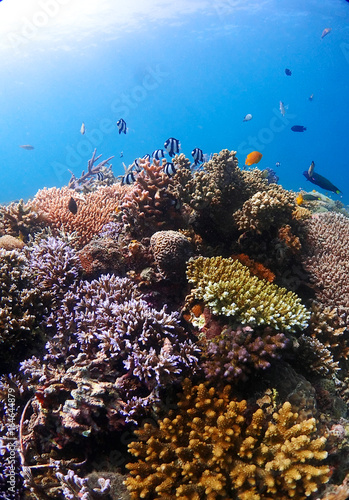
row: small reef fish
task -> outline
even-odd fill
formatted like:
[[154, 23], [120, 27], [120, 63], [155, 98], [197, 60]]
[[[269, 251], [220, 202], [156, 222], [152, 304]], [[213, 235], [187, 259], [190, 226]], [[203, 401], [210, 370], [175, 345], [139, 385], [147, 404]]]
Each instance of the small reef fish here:
[[285, 74], [288, 76], [291, 76], [292, 75], [292, 71], [290, 69], [286, 68], [285, 70]]
[[315, 165], [314, 161], [312, 161], [310, 166], [308, 170], [308, 176], [310, 177], [312, 176], [314, 171]]
[[177, 169], [175, 165], [171, 162], [167, 162], [164, 167], [164, 173], [170, 177], [175, 174]]
[[167, 151], [171, 157], [179, 153], [180, 144], [179, 140], [176, 139], [172, 137], [165, 141], [164, 146]]
[[198, 165], [198, 164], [203, 162], [204, 161], [204, 157], [203, 152], [200, 148], [194, 148], [191, 153], [192, 157], [193, 156], [195, 166], [196, 165]]
[[142, 159], [149, 161], [150, 161], [151, 156], [148, 154], [144, 154], [146, 155], [142, 156]]
[[295, 132], [303, 132], [307, 130], [307, 128], [303, 126], [299, 125], [295, 125], [291, 127], [291, 130]]
[[246, 158], [245, 163], [246, 166], [250, 166], [259, 162], [261, 159], [263, 155], [259, 152], [258, 151], [254, 151], [250, 153], [249, 153]]
[[248, 114], [244, 117], [243, 122], [250, 121], [253, 117], [253, 115], [252, 114]]
[[123, 133], [126, 134], [127, 128], [125, 120], [121, 119], [119, 119], [116, 124], [119, 130], [119, 134]]
[[299, 206], [303, 204], [304, 202], [304, 198], [302, 193], [299, 193], [296, 198], [296, 202]]
[[120, 154], [120, 158], [124, 157], [123, 156], [123, 151], [121, 151]]
[[314, 94], [311, 94], [308, 99], [310, 101], [312, 101], [314, 97]]
[[32, 150], [35, 148], [31, 145], [20, 145], [19, 147], [26, 150]]
[[104, 179], [104, 174], [102, 172], [98, 172], [96, 176], [98, 180], [99, 181], [103, 181]]
[[278, 160], [275, 164], [276, 167], [280, 167], [281, 165], [279, 161]]
[[134, 173], [131, 171], [127, 173], [122, 177], [121, 184], [124, 185], [129, 185], [135, 182], [136, 179]]
[[85, 133], [85, 126], [84, 122], [83, 122], [80, 129], [80, 132], [83, 136]]
[[75, 215], [77, 213], [78, 209], [77, 203], [73, 197], [71, 197], [68, 203], [68, 208], [71, 213]]
[[131, 170], [133, 167], [138, 174], [142, 169], [139, 163], [139, 158], [137, 158], [137, 160], [136, 158], [131, 166]]
[[284, 115], [285, 117], [286, 112], [287, 106], [286, 107], [282, 101], [280, 101], [279, 106], [280, 111], [283, 117]]
[[327, 35], [332, 31], [332, 28], [325, 28], [322, 33], [321, 36], [321, 38], [323, 38]]
[[314, 172], [314, 168], [310, 177], [309, 172], [310, 168], [308, 171], [304, 171], [303, 174], [305, 176], [307, 180], [327, 191], [331, 191], [337, 194], [340, 194], [341, 192], [335, 185], [331, 183], [328, 179], [321, 175]]
[[152, 157], [156, 159], [157, 160], [158, 160], [165, 157], [165, 153], [164, 150], [160, 149], [155, 150], [152, 154]]

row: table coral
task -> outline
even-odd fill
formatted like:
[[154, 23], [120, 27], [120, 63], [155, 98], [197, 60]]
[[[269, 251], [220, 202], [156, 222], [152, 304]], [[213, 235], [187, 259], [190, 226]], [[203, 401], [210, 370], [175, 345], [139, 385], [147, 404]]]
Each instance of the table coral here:
[[179, 232], [170, 230], [168, 231], [159, 231], [153, 234], [150, 240], [152, 250], [156, 263], [161, 275], [166, 278], [181, 280], [185, 275], [185, 265], [191, 254], [190, 240]]
[[[80, 249], [101, 231], [104, 225], [112, 220], [114, 214], [118, 211], [120, 196], [124, 189], [119, 183], [113, 185], [99, 188], [95, 191], [85, 194], [79, 193], [66, 187], [60, 188], [53, 187], [53, 188], [39, 190], [31, 203], [32, 207], [36, 210], [40, 217], [40, 219], [50, 226], [56, 236], [62, 228], [68, 233], [74, 232], [78, 235], [77, 245]], [[68, 208], [70, 198], [73, 197], [77, 203], [78, 207], [77, 213], [73, 214]]]
[[315, 418], [298, 422], [298, 414], [293, 411], [290, 402], [284, 403], [282, 407], [270, 417], [266, 416], [260, 408], [248, 416], [246, 400], [238, 402], [229, 399], [230, 387], [226, 386], [220, 391], [202, 384], [193, 387], [187, 378], [183, 385], [183, 393], [180, 397], [178, 414], [173, 411], [159, 423], [159, 428], [149, 424], [136, 431], [139, 441], [130, 443], [129, 450], [139, 461], [127, 465], [131, 475], [125, 481], [132, 499], [152, 499], [171, 500], [176, 497], [182, 500], [201, 499], [214, 500], [232, 498], [262, 500], [273, 498], [303, 500], [329, 480], [329, 466], [320, 464], [328, 455], [324, 449], [326, 441], [325, 437], [318, 437]]
[[303, 330], [307, 325], [310, 314], [300, 302], [299, 298], [292, 292], [254, 276], [250, 273], [249, 269], [238, 261], [233, 259], [225, 259], [219, 256], [210, 258], [199, 257], [188, 262], [187, 271], [188, 280], [196, 287], [191, 291], [196, 299], [204, 301], [214, 314], [234, 317], [236, 321], [252, 326], [257, 325], [268, 325], [278, 330], [292, 331], [298, 328]]

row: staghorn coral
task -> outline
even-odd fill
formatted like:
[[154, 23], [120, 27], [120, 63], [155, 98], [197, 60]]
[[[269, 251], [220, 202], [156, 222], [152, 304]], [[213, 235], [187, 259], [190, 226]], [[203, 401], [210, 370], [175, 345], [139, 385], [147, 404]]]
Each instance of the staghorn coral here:
[[187, 378], [183, 385], [183, 393], [178, 404], [179, 410], [177, 414], [172, 410], [159, 424], [159, 428], [149, 424], [136, 431], [139, 441], [130, 443], [129, 450], [139, 461], [127, 465], [131, 475], [125, 481], [132, 498], [172, 500], [173, 498], [214, 500], [232, 498], [260, 500], [273, 498], [303, 500], [329, 480], [329, 466], [319, 464], [327, 457], [324, 437], [316, 437], [316, 422], [314, 418], [298, 422], [298, 413], [292, 410], [291, 404], [287, 402], [269, 419], [260, 408], [247, 417], [247, 402], [229, 400], [230, 386], [226, 386], [220, 391], [202, 384], [193, 387]]
[[40, 400], [44, 408], [49, 408], [52, 400], [60, 400], [63, 407], [58, 418], [64, 427], [75, 432], [100, 431], [101, 414], [105, 415], [110, 429], [117, 428], [127, 420], [137, 417], [137, 412], [146, 412], [148, 406], [159, 399], [159, 389], [181, 379], [190, 370], [196, 372], [199, 349], [190, 341], [178, 321], [177, 314], [167, 314], [165, 310], [157, 311], [140, 298], [136, 289], [129, 280], [106, 275], [90, 282], [84, 281], [66, 293], [60, 309], [53, 311], [47, 322], [55, 334], [51, 340], [47, 342], [44, 363], [37, 357], [22, 363], [22, 370], [31, 386], [36, 386], [39, 380], [42, 388]]
[[257, 325], [268, 325], [275, 329], [291, 331], [298, 328], [303, 329], [307, 326], [310, 315], [295, 294], [266, 281], [259, 279], [251, 274], [248, 268], [236, 260], [219, 257], [208, 258], [200, 257], [188, 261], [187, 274], [189, 282], [194, 284], [195, 288], [191, 291], [196, 299], [204, 301], [214, 314], [234, 317], [236, 321], [252, 326]]
[[305, 269], [309, 274], [311, 283], [315, 285], [316, 300], [324, 307], [329, 307], [335, 310], [340, 320], [340, 326], [349, 328], [349, 218], [337, 213], [332, 212], [315, 214], [312, 218], [304, 222], [304, 226], [306, 233], [305, 250], [302, 255], [302, 261]]
[[[89, 242], [96, 235], [101, 231], [104, 225], [112, 220], [116, 211], [118, 211], [121, 196], [125, 188], [119, 184], [99, 188], [95, 191], [85, 194], [78, 194], [73, 190], [66, 187], [60, 188], [45, 188], [39, 191], [31, 202], [33, 207], [39, 215], [41, 220], [48, 224], [52, 230], [54, 235], [58, 235], [59, 231], [63, 229], [66, 232], [71, 233], [75, 232], [78, 237], [75, 244], [80, 248]], [[78, 204], [78, 210], [76, 214], [71, 213], [68, 208], [69, 201], [72, 196]]]
[[293, 193], [284, 189], [280, 186], [276, 184], [271, 184], [267, 190], [257, 192], [246, 201], [241, 208], [234, 213], [234, 219], [240, 231], [244, 231], [251, 230], [259, 232], [268, 230], [272, 227], [279, 227], [289, 222], [292, 218], [292, 214], [296, 206], [295, 197]]
[[88, 162], [87, 168], [87, 172], [83, 171], [79, 179], [71, 171], [72, 175], [67, 187], [76, 191], [90, 192], [97, 189], [98, 187], [113, 184], [116, 180], [112, 172], [112, 165], [108, 165], [109, 161], [114, 157], [112, 156], [102, 161], [96, 165], [94, 165], [102, 155], [96, 156], [96, 149], [95, 149], [91, 158]]
[[166, 278], [178, 280], [182, 280], [185, 276], [185, 265], [191, 254], [190, 240], [179, 232], [170, 230], [168, 231], [159, 231], [153, 234], [150, 240], [151, 248], [158, 268], [161, 275]]
[[49, 300], [51, 306], [58, 303], [69, 288], [78, 278], [81, 271], [81, 267], [79, 258], [76, 253], [66, 242], [59, 238], [49, 237], [40, 241], [27, 250], [28, 262], [33, 275], [33, 280], [37, 289], [41, 292], [42, 296]]

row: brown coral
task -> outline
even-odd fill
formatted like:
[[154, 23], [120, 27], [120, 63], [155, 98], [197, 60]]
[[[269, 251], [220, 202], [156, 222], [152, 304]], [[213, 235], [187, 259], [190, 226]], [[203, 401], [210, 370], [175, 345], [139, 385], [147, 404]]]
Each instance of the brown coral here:
[[0, 237], [0, 248], [7, 250], [22, 249], [25, 245], [23, 241], [20, 239], [10, 235], [5, 235]]
[[275, 274], [267, 268], [262, 264], [255, 261], [249, 258], [248, 255], [242, 253], [242, 254], [231, 255], [232, 259], [237, 260], [249, 268], [251, 274], [256, 276], [261, 279], [265, 279], [266, 281], [273, 282], [275, 278]]
[[153, 254], [158, 268], [161, 275], [166, 278], [180, 280], [185, 277], [185, 265], [191, 254], [190, 240], [179, 232], [170, 230], [168, 231], [159, 231], [153, 234], [150, 241]]
[[[49, 225], [53, 232], [57, 234], [62, 228], [66, 232], [71, 233], [75, 232], [78, 237], [77, 242], [77, 246], [81, 248], [90, 241], [93, 237], [99, 233], [104, 225], [113, 219], [113, 215], [118, 209], [121, 195], [128, 186], [120, 186], [120, 184], [113, 185], [100, 188], [93, 192], [85, 194], [77, 194], [76, 191], [64, 187], [59, 189], [55, 187], [49, 189], [45, 188], [38, 191], [32, 202], [32, 206], [38, 213], [41, 219]], [[73, 214], [68, 208], [70, 197], [74, 198], [78, 206], [77, 214]]]
[[230, 387], [226, 386], [221, 392], [202, 384], [193, 387], [187, 378], [183, 385], [184, 392], [180, 398], [178, 415], [171, 411], [168, 418], [161, 421], [158, 429], [147, 423], [144, 428], [136, 432], [140, 441], [129, 444], [130, 452], [138, 458], [138, 462], [126, 465], [131, 475], [125, 481], [133, 499], [154, 499], [171, 500], [176, 497], [184, 500], [204, 498], [210, 500], [233, 498], [258, 500], [274, 498], [281, 500], [292, 498], [303, 500], [329, 480], [329, 466], [319, 464], [327, 457], [324, 437], [316, 437], [316, 423], [314, 418], [298, 422], [298, 414], [292, 411], [291, 403], [286, 402], [269, 420], [260, 408], [248, 418], [246, 401], [230, 401]]
[[238, 227], [242, 231], [251, 230], [259, 232], [270, 229], [272, 226], [278, 227], [289, 222], [292, 218], [292, 213], [296, 206], [295, 198], [293, 193], [282, 188], [282, 186], [275, 184], [271, 184], [267, 190], [257, 192], [244, 203], [241, 209], [234, 213], [234, 219]]
[[6, 206], [0, 206], [0, 234], [4, 236], [4, 234], [22, 238], [26, 240], [29, 234], [44, 227], [43, 223], [33, 208], [30, 202], [26, 203], [21, 199], [19, 202], [13, 202]]
[[302, 258], [304, 267], [310, 276], [310, 280], [315, 286], [316, 300], [324, 307], [329, 307], [336, 310], [337, 314], [341, 321], [341, 326], [345, 326], [349, 327], [349, 218], [337, 213], [331, 212], [315, 214], [312, 218], [304, 222], [304, 226], [306, 231], [306, 240], [305, 251]]

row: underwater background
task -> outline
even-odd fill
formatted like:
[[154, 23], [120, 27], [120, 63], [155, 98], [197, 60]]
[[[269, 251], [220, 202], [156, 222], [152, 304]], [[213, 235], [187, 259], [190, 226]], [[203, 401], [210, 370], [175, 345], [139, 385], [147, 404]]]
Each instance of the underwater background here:
[[[332, 197], [348, 204], [347, 151], [349, 68], [349, 5], [345, 0], [239, 1], [228, 0], [164, 2], [160, 1], [98, 2], [79, 0], [3, 0], [0, 4], [0, 29], [1, 79], [0, 94], [1, 166], [0, 171], [1, 203], [34, 196], [38, 188], [67, 185], [71, 171], [79, 176], [95, 148], [107, 158], [114, 155], [112, 162], [114, 175], [124, 174], [123, 161], [128, 166], [138, 157], [162, 147], [167, 137], [176, 137], [181, 143], [181, 151], [189, 157], [195, 146], [210, 154], [225, 148], [236, 151], [241, 167], [250, 151], [256, 150], [264, 154], [258, 168], [274, 168], [284, 188], [294, 190], [314, 188], [302, 174], [314, 160], [318, 173], [330, 179], [342, 192], [341, 198], [332, 193]], [[128, 128], [127, 134], [118, 135], [116, 121], [124, 118]], [[304, 125], [308, 129], [302, 133], [291, 132], [291, 125]], [[279, 110], [280, 100], [288, 107], [283, 118]], [[29, 151], [18, 147], [31, 144], [36, 149]], [[83, 121], [87, 130], [83, 137], [79, 132]], [[253, 120], [243, 122], [244, 115], [253, 114]], [[326, 27], [332, 31], [322, 39], [321, 34]], [[292, 71], [291, 77], [285, 74], [286, 67]]]

